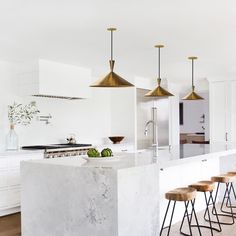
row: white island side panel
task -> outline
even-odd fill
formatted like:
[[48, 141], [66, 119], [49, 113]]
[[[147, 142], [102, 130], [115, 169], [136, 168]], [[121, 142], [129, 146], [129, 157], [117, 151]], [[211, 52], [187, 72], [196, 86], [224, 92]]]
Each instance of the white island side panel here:
[[67, 235], [74, 236], [82, 235], [85, 236], [106, 236], [117, 235], [117, 208], [117, 187], [115, 173], [112, 169], [94, 168], [82, 168], [69, 166], [57, 165], [39, 164], [31, 162], [26, 162], [21, 165], [22, 181], [22, 236], [63, 236]]
[[159, 208], [158, 210], [159, 205], [158, 204], [159, 200], [158, 195], [158, 173], [156, 165], [147, 165], [145, 166], [119, 170], [118, 173], [118, 236], [145, 236], [143, 235], [151, 236], [158, 236], [158, 226], [159, 220], [158, 216]]

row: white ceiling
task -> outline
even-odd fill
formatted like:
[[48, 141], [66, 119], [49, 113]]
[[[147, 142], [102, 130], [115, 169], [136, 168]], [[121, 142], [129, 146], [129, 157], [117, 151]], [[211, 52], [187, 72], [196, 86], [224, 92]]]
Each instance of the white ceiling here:
[[153, 46], [157, 43], [163, 43], [167, 46], [162, 50], [162, 76], [171, 80], [190, 79], [190, 63], [186, 58], [191, 55], [196, 55], [200, 57], [196, 64], [196, 77], [203, 78], [221, 77], [226, 78], [234, 78], [236, 74], [236, 18], [236, 4], [235, 0], [224, 1], [220, 0], [145, 0], [33, 0], [0, 0], [0, 59], [20, 61], [28, 61], [35, 60], [39, 57], [63, 62], [76, 64], [92, 68], [95, 75], [102, 75], [108, 71], [109, 47], [109, 34], [105, 29], [110, 26], [116, 26], [118, 30], [114, 36], [116, 65], [115, 70], [121, 75], [156, 77], [156, 52]]

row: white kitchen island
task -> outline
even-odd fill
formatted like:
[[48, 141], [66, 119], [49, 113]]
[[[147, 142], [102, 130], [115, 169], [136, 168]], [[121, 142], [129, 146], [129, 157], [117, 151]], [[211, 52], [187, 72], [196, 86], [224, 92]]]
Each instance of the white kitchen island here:
[[[199, 180], [208, 179], [213, 175], [218, 174], [223, 171], [236, 169], [236, 146], [220, 144], [208, 145], [187, 144], [179, 147], [174, 147], [170, 150], [166, 149], [159, 150], [159, 157], [153, 157], [153, 151], [146, 151], [134, 153], [118, 154], [118, 160], [111, 161], [89, 162], [80, 157], [74, 158], [48, 159], [22, 162], [21, 166], [22, 186], [22, 236], [29, 236], [108, 236], [159, 236], [159, 229], [167, 201], [164, 198], [164, 193], [172, 188], [185, 186]], [[203, 208], [203, 199], [199, 195], [196, 207], [199, 211]], [[182, 214], [177, 207], [174, 221], [179, 220]]]

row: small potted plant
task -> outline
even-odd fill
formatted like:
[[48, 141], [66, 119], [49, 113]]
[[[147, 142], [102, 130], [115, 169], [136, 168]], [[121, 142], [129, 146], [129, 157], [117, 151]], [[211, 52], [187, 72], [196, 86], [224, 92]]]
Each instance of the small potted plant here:
[[14, 129], [17, 124], [25, 125], [29, 125], [36, 114], [39, 113], [39, 110], [37, 109], [36, 102], [30, 102], [30, 103], [26, 105], [20, 104], [14, 102], [13, 105], [9, 105], [8, 108], [8, 117], [10, 124], [10, 130], [7, 136], [6, 142], [6, 146], [7, 150], [17, 150], [18, 148], [18, 137]]

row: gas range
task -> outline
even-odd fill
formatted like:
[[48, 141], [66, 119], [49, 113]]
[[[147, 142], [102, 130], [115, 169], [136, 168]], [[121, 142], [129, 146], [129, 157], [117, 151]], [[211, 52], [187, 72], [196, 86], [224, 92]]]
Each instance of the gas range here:
[[93, 146], [90, 144], [51, 144], [47, 145], [37, 145], [27, 146], [23, 146], [22, 149], [29, 150], [44, 150], [44, 157], [47, 158], [48, 158], [69, 157], [81, 155], [86, 155], [87, 151]]

